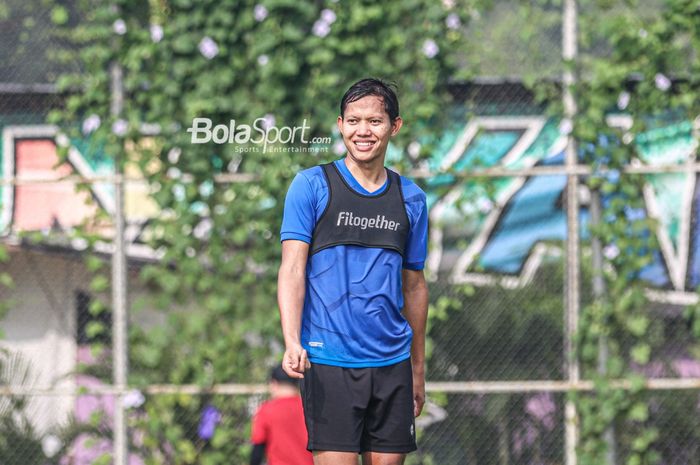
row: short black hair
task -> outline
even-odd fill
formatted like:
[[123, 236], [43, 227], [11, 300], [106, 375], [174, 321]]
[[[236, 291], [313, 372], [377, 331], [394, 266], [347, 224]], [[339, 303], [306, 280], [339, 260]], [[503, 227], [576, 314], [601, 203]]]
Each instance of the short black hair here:
[[340, 105], [340, 116], [344, 119], [344, 113], [348, 104], [367, 96], [376, 96], [382, 98], [385, 110], [389, 116], [392, 123], [399, 115], [399, 105], [398, 98], [394, 89], [397, 88], [396, 84], [376, 78], [366, 78], [356, 82], [347, 90], [342, 99]]
[[281, 365], [276, 365], [271, 371], [270, 375], [270, 379], [279, 382], [277, 383], [282, 383], [289, 384], [294, 386], [298, 386], [298, 382], [297, 379], [290, 377], [284, 370]]

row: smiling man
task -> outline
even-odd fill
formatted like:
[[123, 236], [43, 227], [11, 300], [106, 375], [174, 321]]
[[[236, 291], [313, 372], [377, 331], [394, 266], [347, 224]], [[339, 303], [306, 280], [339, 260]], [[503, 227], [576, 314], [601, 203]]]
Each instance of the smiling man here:
[[291, 377], [302, 378], [302, 396], [308, 435], [307, 448], [313, 452], [315, 465], [348, 465], [357, 463], [357, 453], [361, 454], [365, 465], [398, 465], [403, 463], [406, 454], [416, 449], [414, 419], [421, 412], [425, 397], [424, 376], [425, 336], [428, 296], [423, 270], [426, 253], [428, 216], [425, 193], [411, 181], [384, 167], [386, 152], [390, 138], [398, 133], [402, 125], [397, 96], [390, 86], [378, 79], [364, 79], [352, 85], [342, 98], [337, 123], [347, 149], [345, 158], [300, 172], [289, 186], [281, 231], [282, 257], [278, 280], [278, 300], [286, 349], [282, 366]]

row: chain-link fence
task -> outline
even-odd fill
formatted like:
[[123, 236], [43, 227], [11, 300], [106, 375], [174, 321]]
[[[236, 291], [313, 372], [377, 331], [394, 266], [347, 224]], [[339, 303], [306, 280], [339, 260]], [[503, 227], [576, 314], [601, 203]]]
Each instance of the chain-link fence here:
[[[63, 69], [47, 68], [47, 61], [26, 59], [26, 49], [39, 49], [59, 10], [28, 11], [19, 1], [0, 6], [0, 44], [0, 55], [8, 66], [0, 68], [0, 148], [2, 176], [0, 203], [0, 308], [3, 337], [0, 355], [0, 464], [112, 464], [119, 426], [126, 428], [127, 464], [246, 463], [250, 452], [250, 418], [268, 395], [265, 377], [282, 352], [279, 336], [221, 319], [202, 317], [206, 307], [196, 299], [173, 300], [153, 281], [149, 266], [167, 269], [160, 251], [150, 246], [153, 221], [165, 214], [150, 197], [155, 189], [134, 167], [125, 172], [123, 209], [116, 209], [114, 168], [106, 154], [95, 157], [89, 140], [74, 140], [66, 161], [57, 155], [57, 128], [46, 124], [47, 112], [64, 102], [51, 83]], [[562, 122], [548, 116], [545, 102], [524, 83], [530, 74], [549, 79], [561, 74], [561, 19], [558, 5], [526, 18], [506, 2], [497, 2], [468, 26], [471, 36], [498, 49], [510, 48], [509, 29], [528, 30], [535, 39], [514, 44], [515, 49], [498, 60], [474, 59], [463, 62], [481, 77], [450, 85], [456, 105], [448, 127], [436, 128], [436, 155], [412, 173], [427, 193], [430, 211], [430, 249], [426, 264], [431, 300], [427, 370], [428, 402], [417, 422], [419, 449], [406, 460], [411, 464], [573, 464], [567, 456], [567, 435], [577, 427], [565, 416], [568, 394], [591, 395], [596, 367], [583, 364], [581, 382], [570, 377], [566, 342], [574, 336], [566, 323], [570, 283], [567, 265], [568, 218], [580, 219], [580, 307], [587, 307], [598, 298], [594, 284], [599, 267], [589, 232], [593, 194], [582, 182], [577, 193], [579, 212], [567, 211], [567, 176], [587, 176], [566, 167]], [[695, 290], [700, 283], [697, 167], [681, 163], [694, 160], [695, 141], [690, 122], [673, 122], [645, 137], [645, 167], [628, 167], [646, 175], [646, 187], [639, 193], [647, 208], [629, 214], [657, 219], [657, 249], [639, 277], [647, 284], [639, 336], [651, 350], [647, 357], [624, 359], [625, 365], [646, 379], [644, 401], [649, 413], [640, 421], [656, 434], [652, 442], [662, 464], [697, 465], [700, 452], [700, 365], [694, 317], [687, 308], [697, 303]], [[130, 331], [127, 346], [115, 347], [113, 301], [114, 218], [125, 220], [126, 292]], [[623, 419], [609, 429], [617, 464], [638, 446], [637, 424]], [[260, 327], [275, 326], [276, 309], [260, 308], [251, 291], [251, 302], [223, 302], [260, 313]], [[115, 350], [127, 350], [128, 385], [113, 385]], [[215, 378], [223, 351], [235, 352], [237, 375]], [[612, 351], [637, 344], [625, 333], [609, 336]], [[212, 324], [241, 343], [235, 346], [209, 336]], [[601, 252], [608, 261], [625, 252], [610, 243]], [[206, 349], [200, 352], [176, 343], [178, 334]], [[190, 245], [181, 251], [183, 258], [197, 255]], [[602, 45], [594, 43], [583, 53], [593, 53]], [[202, 231], [190, 231], [193, 238], [206, 237]], [[662, 167], [676, 164], [672, 174]]]
[[[469, 205], [461, 218], [442, 210], [445, 220], [436, 220], [433, 232], [442, 229], [441, 243], [433, 247], [431, 291], [432, 312], [429, 331], [428, 405], [417, 423], [421, 447], [410, 463], [564, 464], [564, 392], [576, 386], [567, 384], [564, 369], [564, 257], [560, 247], [564, 226], [554, 227], [530, 247], [525, 241], [529, 231], [541, 231], [542, 222], [563, 221], [564, 215], [531, 208], [533, 203], [543, 205], [550, 197], [552, 211], [562, 210], [562, 175], [528, 176], [514, 193], [517, 203], [506, 202], [486, 239], [480, 239], [490, 214], [500, 208], [495, 192], [475, 216]], [[40, 139], [17, 139], [18, 173], [13, 195], [15, 231], [5, 237], [2, 298], [8, 312], [2, 323], [5, 336], [2, 369], [3, 383], [3, 463], [55, 463], [88, 464], [111, 460], [115, 398], [120, 393], [111, 386], [111, 312], [94, 310], [110, 299], [110, 249], [87, 251], [81, 239], [70, 238], [62, 227], [73, 221], [75, 226], [91, 215], [93, 200], [82, 199], [71, 182], [26, 182], [31, 166], [20, 159], [26, 154], [55, 161]], [[163, 378], [160, 385], [134, 384], [120, 395], [127, 412], [129, 463], [206, 463], [221, 456], [247, 460], [250, 418], [266, 395], [265, 384], [237, 384], [264, 381], [257, 375], [212, 386], [177, 385]], [[697, 380], [700, 371], [694, 351], [695, 343], [684, 306], [673, 299], [690, 298], [656, 289], [651, 282], [652, 299], [645, 310], [651, 323], [646, 335], [654, 347], [649, 363], [627, 362], [651, 381]], [[695, 412], [700, 398], [696, 390], [649, 392], [650, 423], [661, 432], [657, 443], [665, 463], [694, 464], [698, 442]], [[171, 325], [167, 311], [159, 310], [157, 295], [142, 277], [143, 269], [155, 260], [132, 230], [141, 222], [127, 219], [129, 267], [127, 275], [131, 326], [143, 330]], [[592, 301], [589, 236], [582, 235], [583, 270], [582, 304]], [[622, 423], [615, 438], [620, 455], [633, 446]], [[83, 204], [83, 215], [62, 216], [77, 199]], [[464, 258], [470, 244], [483, 243], [471, 262]], [[137, 194], [127, 186], [125, 209], [133, 208]], [[246, 342], [251, 348], [266, 343], [251, 332]], [[264, 372], [273, 360], [256, 360]], [[272, 350], [278, 354], [282, 347], [272, 341]]]

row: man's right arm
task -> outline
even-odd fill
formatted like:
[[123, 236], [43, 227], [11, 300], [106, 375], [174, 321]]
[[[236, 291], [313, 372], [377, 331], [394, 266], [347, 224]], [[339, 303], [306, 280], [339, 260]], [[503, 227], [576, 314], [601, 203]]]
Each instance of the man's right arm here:
[[292, 378], [303, 378], [303, 371], [310, 366], [306, 352], [303, 348], [300, 341], [301, 323], [305, 293], [306, 266], [309, 249], [309, 244], [299, 240], [283, 240], [282, 245], [282, 258], [278, 276], [278, 303], [285, 346], [285, 351], [282, 363], [283, 370]]
[[303, 373], [308, 364], [307, 355], [300, 342], [300, 335], [306, 280], [306, 267], [309, 248], [315, 226], [317, 194], [306, 175], [299, 173], [295, 177], [289, 187], [285, 201], [283, 220], [280, 233], [282, 244], [282, 259], [278, 276], [278, 302], [286, 351], [283, 360], [283, 368], [288, 375], [294, 378], [303, 378]]

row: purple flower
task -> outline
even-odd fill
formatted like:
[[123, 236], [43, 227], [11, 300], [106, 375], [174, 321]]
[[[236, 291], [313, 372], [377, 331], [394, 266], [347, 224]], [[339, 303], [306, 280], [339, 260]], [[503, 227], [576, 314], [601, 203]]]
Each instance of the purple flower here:
[[556, 410], [556, 406], [551, 393], [541, 393], [543, 394], [538, 394], [530, 398], [526, 403], [525, 410], [526, 408], [527, 413], [541, 421], [544, 426], [548, 429], [552, 429], [554, 426], [554, 421], [553, 416]]
[[327, 36], [330, 32], [330, 25], [326, 22], [321, 20], [317, 20], [314, 24], [312, 28], [312, 33], [316, 36], [322, 38]]
[[154, 43], [157, 43], [161, 41], [163, 37], [163, 30], [162, 26], [156, 24], [152, 24], [150, 27], [150, 34], [151, 38]]
[[621, 110], [622, 110], [626, 109], [629, 103], [630, 99], [630, 95], [628, 92], [624, 91], [619, 94], [617, 102], [617, 107]]
[[620, 176], [620, 171], [616, 169], [612, 169], [607, 173], [606, 180], [611, 183], [616, 184], [619, 182]]
[[562, 119], [559, 125], [559, 130], [560, 134], [564, 135], [568, 135], [572, 132], [573, 128], [573, 123], [570, 118], [565, 118], [563, 119]]
[[128, 128], [128, 124], [125, 120], [121, 119], [117, 119], [112, 125], [112, 133], [120, 137], [125, 135], [127, 132]]
[[324, 38], [330, 33], [331, 29], [331, 24], [335, 22], [337, 18], [335, 12], [329, 9], [325, 9], [321, 11], [320, 18], [315, 22], [312, 28], [312, 33], [318, 37]]
[[63, 445], [61, 439], [54, 435], [51, 434], [44, 437], [41, 443], [42, 449], [45, 455], [50, 458], [57, 454]]
[[320, 20], [328, 24], [329, 25], [336, 21], [336, 15], [334, 11], [329, 9], [325, 9], [321, 11], [321, 13]]
[[448, 29], [457, 29], [461, 26], [461, 22], [459, 17], [458, 15], [454, 13], [450, 13], [446, 18], [445, 22]]
[[341, 140], [337, 140], [333, 145], [333, 152], [338, 155], [340, 155], [346, 152], [346, 148], [345, 143]]
[[127, 27], [125, 21], [122, 19], [118, 19], [114, 21], [113, 26], [113, 30], [119, 35], [124, 35], [127, 31]]
[[619, 249], [616, 245], [612, 244], [610, 244], [605, 247], [603, 251], [604, 256], [609, 260], [612, 260], [616, 258], [619, 254]]
[[198, 434], [201, 439], [206, 440], [210, 440], [213, 436], [217, 425], [221, 419], [221, 414], [213, 405], [207, 405], [202, 412], [198, 429]]
[[660, 361], [652, 361], [644, 365], [640, 365], [632, 362], [632, 368], [635, 372], [643, 374], [646, 378], [663, 378], [665, 375], [665, 371], [664, 364]]
[[219, 53], [219, 49], [217, 44], [214, 40], [207, 36], [199, 42], [198, 48], [200, 52], [205, 58], [210, 59], [214, 58]]
[[493, 208], [493, 202], [488, 198], [484, 197], [480, 197], [477, 202], [477, 206], [480, 212], [484, 213], [489, 213]]
[[168, 161], [173, 164], [176, 164], [178, 161], [182, 152], [182, 151], [179, 147], [175, 147], [171, 149], [170, 149], [167, 155]]
[[145, 399], [144, 395], [138, 390], [134, 389], [125, 394], [122, 399], [122, 403], [123, 407], [127, 409], [140, 407], [144, 403]]
[[431, 58], [435, 57], [439, 52], [439, 47], [435, 41], [431, 39], [427, 39], [423, 44], [422, 51], [426, 57]]
[[685, 358], [683, 359], [678, 359], [673, 362], [674, 369], [678, 374], [682, 378], [700, 378], [700, 361]]
[[625, 207], [625, 215], [628, 221], [638, 221], [646, 219], [646, 211], [642, 208], [635, 208]]
[[513, 446], [514, 452], [519, 456], [525, 448], [533, 445], [539, 436], [539, 432], [531, 422], [526, 422], [525, 424], [515, 430], [513, 436]]
[[95, 114], [91, 114], [90, 116], [83, 121], [82, 130], [83, 134], [85, 135], [89, 134], [93, 132], [99, 128], [101, 124], [101, 120], [99, 116]]
[[486, 408], [486, 396], [483, 394], [479, 394], [475, 395], [470, 395], [463, 401], [465, 410], [473, 415], [480, 416], [485, 414]]
[[180, 178], [182, 174], [181, 170], [175, 167], [170, 167], [166, 172], [166, 176], [171, 179], [178, 179]]
[[655, 84], [656, 86], [659, 90], [664, 91], [668, 90], [671, 86], [671, 81], [668, 77], [661, 73], [657, 73], [655, 76]]
[[267, 130], [275, 125], [276, 121], [276, 119], [274, 115], [270, 113], [267, 113], [263, 118], [262, 125], [263, 129]]
[[193, 236], [200, 240], [204, 240], [210, 237], [213, 226], [211, 219], [205, 217], [193, 230]]
[[267, 17], [269, 13], [267, 9], [264, 5], [260, 4], [257, 4], [254, 8], [254, 17], [256, 21], [261, 22]]

